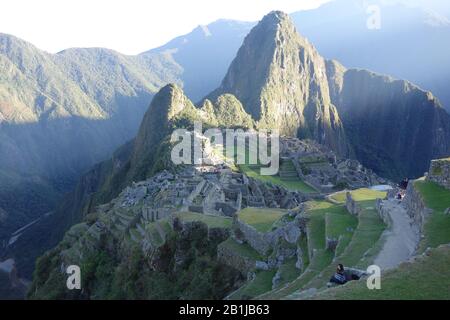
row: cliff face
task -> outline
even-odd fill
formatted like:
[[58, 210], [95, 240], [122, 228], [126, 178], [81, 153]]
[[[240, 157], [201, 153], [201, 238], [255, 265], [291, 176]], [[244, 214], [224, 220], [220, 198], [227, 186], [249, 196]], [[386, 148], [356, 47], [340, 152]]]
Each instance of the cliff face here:
[[331, 147], [343, 155], [348, 153], [343, 128], [336, 109], [332, 104], [328, 87], [325, 61], [308, 41], [299, 35], [289, 17], [281, 12], [273, 12], [265, 16], [262, 20], [250, 33], [246, 38], [236, 57], [232, 63], [220, 87], [207, 97], [213, 98], [225, 93], [232, 93], [241, 102], [245, 110], [257, 121], [260, 128], [278, 128], [282, 134], [291, 135], [296, 135], [302, 138], [312, 138]]
[[450, 117], [431, 94], [406, 81], [394, 80], [390, 77], [378, 75], [364, 70], [352, 70], [344, 71], [335, 64], [335, 68], [330, 68], [332, 96], [343, 122], [349, 141], [355, 152], [355, 156], [366, 166], [373, 169], [382, 176], [399, 179], [403, 176], [412, 177], [422, 176], [427, 169], [431, 159], [444, 157], [450, 153]]

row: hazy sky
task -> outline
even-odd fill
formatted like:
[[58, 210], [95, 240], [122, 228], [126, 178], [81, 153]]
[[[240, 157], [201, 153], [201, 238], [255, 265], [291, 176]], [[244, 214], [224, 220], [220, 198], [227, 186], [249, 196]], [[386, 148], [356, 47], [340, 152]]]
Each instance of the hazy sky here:
[[303, 9], [313, 8], [330, 0], [1, 0], [0, 7], [1, 12], [0, 25], [0, 32], [12, 34], [31, 42], [40, 48], [51, 52], [55, 52], [71, 47], [105, 47], [117, 50], [123, 53], [134, 54], [159, 46], [175, 37], [189, 32], [200, 24], [207, 24], [220, 18], [226, 18], [251, 21], [259, 20], [262, 16], [272, 10], [278, 9], [289, 13]]

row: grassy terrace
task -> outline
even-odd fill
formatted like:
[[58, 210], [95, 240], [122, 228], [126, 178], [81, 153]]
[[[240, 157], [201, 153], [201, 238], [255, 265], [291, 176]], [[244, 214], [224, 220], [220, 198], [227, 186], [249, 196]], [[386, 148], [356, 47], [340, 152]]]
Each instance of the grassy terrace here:
[[420, 257], [418, 261], [410, 263], [404, 263], [396, 269], [387, 272], [382, 275], [381, 286], [381, 290], [368, 290], [365, 281], [354, 281], [340, 287], [330, 289], [318, 294], [314, 299], [337, 299], [341, 300], [362, 299], [380, 300], [385, 299], [399, 299], [403, 300], [416, 299], [450, 299], [450, 262], [450, 249], [448, 246], [431, 250], [427, 255]]
[[[362, 208], [362, 212], [358, 218], [350, 215], [346, 210], [343, 204], [345, 200], [345, 193], [336, 194], [333, 199], [342, 204], [335, 204], [325, 201], [312, 201], [308, 203], [308, 213], [310, 220], [308, 224], [308, 242], [309, 250], [314, 252], [308, 267], [301, 276], [281, 288], [260, 296], [261, 299], [281, 299], [286, 298], [295, 293], [310, 288], [324, 288], [329, 279], [335, 270], [335, 264], [342, 263], [347, 266], [356, 267], [366, 267], [381, 247], [379, 241], [385, 226], [374, 207], [375, 199], [385, 197], [385, 193], [366, 189], [352, 191], [353, 196]], [[327, 237], [339, 238], [339, 244], [335, 252], [325, 249]]]
[[[238, 148], [238, 152], [244, 152], [245, 152], [246, 156], [245, 160], [245, 164], [238, 164], [239, 171], [243, 172], [248, 176], [266, 183], [271, 183], [275, 185], [281, 186], [289, 190], [295, 191], [299, 191], [305, 193], [313, 193], [318, 192], [314, 188], [310, 186], [297, 177], [288, 177], [282, 178], [278, 175], [270, 176], [261, 175], [260, 172], [261, 164], [249, 164], [249, 152], [248, 147], [244, 150]], [[280, 164], [280, 170], [291, 171], [295, 170], [295, 168], [291, 161], [285, 161]], [[235, 163], [238, 163], [237, 158], [235, 155]]]
[[[434, 211], [428, 218], [424, 226], [424, 237], [422, 241], [420, 250], [424, 251], [428, 246], [434, 248], [412, 262], [403, 263], [396, 269], [384, 272], [381, 284], [381, 290], [367, 290], [365, 282], [351, 282], [344, 286], [323, 291], [313, 298], [316, 299], [400, 299], [404, 300], [415, 299], [450, 299], [450, 249], [447, 244], [436, 249], [439, 245], [450, 243], [450, 217], [443, 214], [450, 205], [450, 191], [432, 182], [420, 180], [413, 183], [423, 197], [427, 207]], [[359, 263], [359, 267], [364, 267], [371, 263], [370, 258], [374, 255], [374, 251], [381, 246], [379, 240]], [[356, 250], [350, 244], [342, 256], [343, 262], [356, 260], [355, 251], [363, 251], [357, 248]], [[376, 229], [369, 232], [365, 232], [357, 243], [359, 247], [362, 241], [372, 242], [367, 237], [375, 238]], [[364, 222], [373, 226], [369, 217], [361, 217], [360, 224]], [[370, 204], [366, 203], [366, 209]], [[371, 213], [369, 209], [365, 211]], [[350, 256], [346, 256], [347, 252]]]
[[325, 201], [312, 201], [308, 203], [309, 208], [308, 213], [310, 219], [308, 223], [308, 240], [307, 242], [308, 248], [303, 248], [306, 256], [308, 251], [314, 253], [305, 272], [293, 281], [280, 288], [260, 296], [259, 299], [280, 299], [300, 289], [323, 270], [327, 266], [332, 262], [334, 256], [333, 252], [325, 249], [325, 215], [327, 211], [339, 210], [336, 205], [330, 203]]
[[297, 261], [296, 258], [292, 258], [287, 260], [284, 264], [280, 266], [279, 271], [280, 271], [281, 279], [280, 286], [285, 284], [294, 280], [299, 276], [300, 276], [301, 270], [297, 269], [295, 265]]
[[[329, 265], [322, 271], [320, 276], [316, 278], [305, 286], [305, 288], [324, 288], [329, 279], [335, 270], [335, 264], [340, 263], [346, 265], [344, 266], [365, 268], [371, 263], [370, 259], [363, 259], [368, 251], [369, 253], [373, 247], [378, 241], [385, 228], [385, 225], [379, 217], [377, 212], [369, 206], [372, 203], [363, 203], [365, 207], [360, 214], [358, 224], [352, 236], [346, 237], [345, 243], [343, 243], [336, 249], [334, 263]], [[372, 255], [374, 255], [378, 252], [373, 252]], [[353, 220], [350, 224], [354, 224]]]
[[263, 293], [272, 290], [272, 280], [275, 275], [276, 270], [270, 270], [268, 271], [258, 271], [254, 279], [233, 293], [229, 298], [231, 300], [245, 300], [250, 299]]
[[158, 246], [163, 244], [163, 240], [160, 235], [157, 229], [156, 224], [158, 222], [154, 222], [152, 223], [148, 223], [145, 227], [152, 240], [153, 243]]
[[428, 218], [424, 226], [424, 234], [425, 238], [421, 241], [420, 250], [422, 251], [429, 247], [436, 247], [442, 244], [450, 243], [450, 215], [444, 215], [446, 208], [450, 207], [450, 191], [432, 182], [421, 180], [414, 182], [414, 185], [421, 194], [427, 207], [433, 210], [433, 212]]
[[[386, 192], [373, 190], [367, 188], [364, 188], [360, 189], [351, 191], [352, 196], [354, 200], [358, 202], [360, 201], [364, 201], [377, 200], [375, 199], [380, 198], [382, 199], [386, 197]], [[339, 192], [334, 194], [330, 196], [331, 199], [339, 203], [345, 203], [346, 201], [346, 191], [342, 191], [344, 192]]]
[[358, 219], [354, 216], [350, 215], [347, 211], [344, 206], [336, 206], [334, 209], [327, 212], [325, 218], [326, 236], [331, 239], [338, 239], [339, 241], [335, 254], [337, 256], [339, 256], [347, 246], [352, 239], [354, 230], [357, 228], [358, 223]]
[[187, 212], [183, 212], [179, 213], [174, 214], [180, 219], [183, 221], [187, 222], [198, 221], [205, 223], [209, 228], [231, 228], [232, 224], [232, 219], [227, 217], [209, 215], [197, 213]]
[[252, 178], [257, 179], [263, 182], [270, 183], [281, 186], [289, 190], [294, 191], [299, 191], [303, 193], [313, 193], [317, 192], [316, 190], [298, 178], [295, 180], [290, 180], [282, 179], [279, 175], [271, 176], [265, 176], [260, 174], [260, 165], [239, 165], [240, 170], [248, 176]]
[[258, 231], [264, 233], [271, 231], [274, 225], [281, 217], [287, 213], [287, 210], [277, 209], [255, 208], [245, 208], [238, 213], [238, 218], [243, 222], [253, 227]]

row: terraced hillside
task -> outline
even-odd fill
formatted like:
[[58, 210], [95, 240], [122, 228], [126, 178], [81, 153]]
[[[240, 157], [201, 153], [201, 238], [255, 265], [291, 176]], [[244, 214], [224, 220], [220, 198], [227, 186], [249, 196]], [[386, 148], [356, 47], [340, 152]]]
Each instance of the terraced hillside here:
[[366, 189], [361, 189], [351, 192], [355, 199], [362, 209], [358, 217], [353, 216], [348, 213], [343, 203], [341, 193], [331, 197], [331, 201], [316, 201], [308, 203], [307, 213], [309, 220], [307, 227], [308, 252], [310, 260], [308, 266], [300, 276], [294, 280], [281, 287], [259, 296], [258, 299], [291, 299], [302, 297], [306, 289], [320, 290], [325, 289], [329, 279], [334, 272], [336, 263], [342, 263], [346, 266], [363, 268], [370, 264], [379, 247], [378, 242], [385, 227], [374, 207], [376, 198], [383, 198], [386, 194]]
[[[348, 237], [341, 237], [334, 254], [333, 263], [323, 267], [331, 259], [318, 250], [320, 254], [312, 258], [313, 263], [301, 276], [281, 289], [272, 291], [257, 298], [266, 299], [331, 299], [335, 300], [384, 299], [388, 300], [397, 299], [407, 300], [412, 299], [450, 299], [450, 275], [448, 266], [450, 262], [450, 216], [445, 213], [450, 206], [450, 190], [428, 180], [421, 178], [412, 183], [407, 195], [409, 202], [419, 202], [420, 211], [425, 214], [422, 229], [422, 238], [418, 247], [416, 256], [394, 268], [382, 272], [381, 290], [367, 290], [366, 281], [353, 281], [341, 286], [330, 288], [325, 286], [337, 263], [341, 263], [347, 266], [364, 269], [373, 262], [377, 254], [383, 246], [383, 237], [379, 238], [385, 226], [375, 212], [373, 205], [373, 198], [381, 198], [379, 193], [366, 189], [362, 189], [352, 192], [352, 196], [362, 208], [355, 231]], [[316, 247], [323, 248], [320, 237], [315, 238], [316, 234], [329, 236], [343, 230], [342, 225], [334, 218], [329, 218], [337, 214], [329, 212], [325, 214], [325, 224], [323, 220], [323, 208], [316, 205], [310, 213], [315, 213], [315, 217], [310, 220], [309, 228], [310, 232], [309, 243]], [[337, 193], [328, 198], [337, 206], [345, 201], [345, 193]], [[315, 260], [322, 264], [321, 273], [312, 268]], [[414, 215], [416, 209], [408, 202], [407, 207], [409, 215]], [[347, 225], [352, 223], [347, 221]]]
[[433, 182], [423, 180], [422, 178], [414, 182], [414, 188], [419, 192], [423, 199], [425, 205], [432, 211], [423, 227], [423, 239], [420, 245], [419, 252], [422, 252], [429, 247], [436, 247], [442, 244], [450, 243], [450, 215], [444, 213], [450, 206], [450, 190], [444, 188]]

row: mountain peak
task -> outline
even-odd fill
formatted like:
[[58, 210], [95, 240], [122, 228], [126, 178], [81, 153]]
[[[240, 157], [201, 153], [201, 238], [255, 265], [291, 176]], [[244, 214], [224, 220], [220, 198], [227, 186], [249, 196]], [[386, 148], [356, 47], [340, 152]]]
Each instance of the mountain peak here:
[[[160, 89], [158, 93], [155, 95], [147, 113], [147, 114], [151, 114], [150, 118], [153, 119], [157, 118], [165, 123], [169, 121], [175, 117], [187, 107], [193, 105], [185, 95], [183, 91], [178, 85], [172, 83], [166, 85]], [[161, 123], [159, 120], [158, 122], [160, 125]]]
[[325, 61], [311, 44], [297, 32], [294, 24], [288, 15], [280, 11], [273, 11], [265, 16], [249, 33], [227, 73], [220, 87], [208, 97], [213, 100], [222, 95], [228, 93], [233, 95], [242, 103], [244, 110], [258, 122], [258, 126], [265, 129], [278, 128], [282, 134], [298, 136], [302, 138], [313, 138], [332, 147], [336, 150], [345, 150], [342, 127], [335, 108], [331, 103], [327, 79]]
[[288, 21], [292, 23], [291, 19], [290, 19], [289, 15], [282, 11], [276, 10], [274, 10], [265, 15], [261, 21], [261, 23], [278, 23], [284, 21]]
[[281, 34], [286, 34], [292, 37], [297, 38], [303, 38], [297, 32], [296, 28], [294, 23], [289, 15], [281, 11], [273, 11], [268, 14], [261, 20], [257, 26], [260, 30], [264, 30], [267, 34], [267, 36], [274, 35], [275, 38], [279, 38]]

